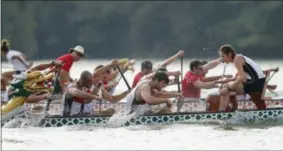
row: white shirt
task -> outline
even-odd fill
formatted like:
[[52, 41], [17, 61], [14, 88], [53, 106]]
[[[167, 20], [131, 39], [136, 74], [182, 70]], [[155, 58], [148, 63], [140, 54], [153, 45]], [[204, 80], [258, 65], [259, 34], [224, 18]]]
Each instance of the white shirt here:
[[22, 62], [17, 59], [12, 60], [12, 57], [16, 55], [20, 57], [24, 60], [25, 60], [22, 56], [22, 54], [18, 51], [13, 50], [9, 50], [9, 52], [7, 54], [7, 58], [8, 62], [12, 64], [14, 69], [20, 71], [26, 71], [28, 69]]

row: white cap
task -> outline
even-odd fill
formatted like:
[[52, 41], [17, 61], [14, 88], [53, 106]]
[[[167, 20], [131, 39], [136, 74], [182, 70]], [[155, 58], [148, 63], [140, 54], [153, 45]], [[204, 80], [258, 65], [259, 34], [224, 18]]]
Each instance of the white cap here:
[[83, 47], [79, 45], [73, 48], [71, 48], [69, 52], [72, 53], [74, 51], [78, 52], [84, 56], [85, 56], [84, 51], [84, 47]]

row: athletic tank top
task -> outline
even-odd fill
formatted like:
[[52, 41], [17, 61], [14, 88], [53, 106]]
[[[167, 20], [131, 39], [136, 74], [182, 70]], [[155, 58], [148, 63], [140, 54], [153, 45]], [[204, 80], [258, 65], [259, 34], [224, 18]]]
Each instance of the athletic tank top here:
[[246, 76], [248, 80], [247, 82], [253, 82], [259, 79], [265, 78], [265, 76], [261, 68], [251, 59], [243, 55], [239, 54], [240, 56], [244, 57], [245, 63], [243, 66], [243, 69], [246, 74]]

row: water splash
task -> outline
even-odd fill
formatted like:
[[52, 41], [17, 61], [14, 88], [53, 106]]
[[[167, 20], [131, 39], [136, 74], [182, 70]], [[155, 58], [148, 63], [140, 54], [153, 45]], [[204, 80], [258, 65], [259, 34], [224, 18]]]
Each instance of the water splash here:
[[148, 105], [140, 105], [136, 107], [135, 111], [129, 114], [129, 111], [127, 110], [121, 110], [121, 111], [116, 113], [112, 116], [109, 119], [107, 123], [107, 125], [115, 127], [117, 127], [121, 126], [125, 124], [131, 119], [144, 114], [148, 112], [149, 110], [150, 112], [150, 106]]

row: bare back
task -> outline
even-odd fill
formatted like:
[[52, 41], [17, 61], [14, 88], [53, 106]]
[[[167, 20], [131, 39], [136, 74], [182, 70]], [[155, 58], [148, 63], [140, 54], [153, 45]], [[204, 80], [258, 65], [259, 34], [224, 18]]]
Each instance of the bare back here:
[[142, 98], [142, 94], [144, 90], [150, 88], [148, 83], [144, 83], [140, 84], [136, 89], [135, 94], [135, 100], [140, 103], [140, 102], [144, 102], [146, 101]]

